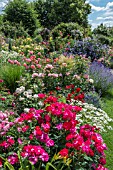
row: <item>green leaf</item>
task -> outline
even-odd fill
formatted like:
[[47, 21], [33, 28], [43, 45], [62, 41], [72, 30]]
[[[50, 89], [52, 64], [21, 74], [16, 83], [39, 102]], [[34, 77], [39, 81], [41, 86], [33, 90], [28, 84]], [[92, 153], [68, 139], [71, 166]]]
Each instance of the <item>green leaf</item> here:
[[25, 166], [22, 161], [21, 156], [19, 151], [17, 152], [20, 164], [20, 166], [21, 166], [19, 170], [23, 170], [25, 167]]
[[10, 169], [8, 170], [15, 170], [13, 166], [7, 161], [4, 163], [4, 166], [6, 166]]
[[54, 170], [57, 170], [49, 161], [46, 166], [46, 170], [49, 170], [50, 165]]

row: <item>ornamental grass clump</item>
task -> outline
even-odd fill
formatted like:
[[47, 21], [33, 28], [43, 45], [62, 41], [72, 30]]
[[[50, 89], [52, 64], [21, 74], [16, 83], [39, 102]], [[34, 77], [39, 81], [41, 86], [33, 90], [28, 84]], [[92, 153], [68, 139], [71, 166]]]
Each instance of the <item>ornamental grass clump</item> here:
[[[106, 164], [106, 160], [104, 152], [107, 148], [103, 140], [96, 127], [86, 124], [77, 128], [78, 121], [76, 120], [76, 116], [82, 109], [81, 107], [74, 105], [75, 106], [61, 102], [58, 102], [57, 98], [53, 96], [49, 96], [45, 98], [43, 103], [44, 105], [42, 109], [38, 109], [30, 108], [27, 113], [21, 113], [21, 115], [9, 115], [9, 117], [5, 116], [1, 124], [0, 133], [0, 167], [14, 170], [25, 169], [31, 170], [32, 169], [51, 170], [51, 168], [55, 169], [70, 170], [76, 169], [77, 170], [84, 169], [88, 169], [101, 170], [99, 169], [108, 170], [103, 166]], [[44, 93], [39, 96], [45, 97]]]
[[17, 87], [17, 81], [19, 81], [21, 76], [24, 69], [22, 66], [12, 65], [8, 64], [4, 64], [1, 68], [0, 66], [0, 74], [1, 80], [2, 78], [7, 89], [9, 89], [11, 93], [13, 93]]
[[106, 93], [106, 91], [112, 88], [113, 88], [113, 75], [110, 69], [104, 66], [102, 63], [94, 61], [91, 65], [89, 69], [89, 75], [94, 81], [94, 83], [93, 84], [97, 92], [100, 92], [102, 94]]

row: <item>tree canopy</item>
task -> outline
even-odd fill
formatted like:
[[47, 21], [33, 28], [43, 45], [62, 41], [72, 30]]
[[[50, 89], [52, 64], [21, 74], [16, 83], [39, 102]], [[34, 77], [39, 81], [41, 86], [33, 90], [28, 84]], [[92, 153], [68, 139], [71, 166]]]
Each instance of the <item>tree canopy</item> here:
[[36, 0], [34, 3], [35, 10], [36, 10], [38, 14], [38, 18], [42, 26], [46, 27], [50, 29], [51, 29], [55, 26], [61, 23], [62, 22], [64, 23], [75, 22], [81, 25], [87, 26], [88, 24], [88, 14], [92, 13], [91, 12], [91, 8], [89, 4], [84, 2], [86, 2], [86, 0]]
[[3, 16], [4, 21], [8, 21], [12, 23], [12, 24], [17, 23], [19, 24], [21, 21], [23, 25], [26, 30], [28, 30], [28, 32], [31, 36], [34, 31], [39, 25], [39, 23], [37, 19], [37, 14], [33, 7], [31, 3], [29, 3], [25, 0], [12, 0], [14, 1], [9, 1], [4, 11], [5, 12], [4, 14], [4, 18]]

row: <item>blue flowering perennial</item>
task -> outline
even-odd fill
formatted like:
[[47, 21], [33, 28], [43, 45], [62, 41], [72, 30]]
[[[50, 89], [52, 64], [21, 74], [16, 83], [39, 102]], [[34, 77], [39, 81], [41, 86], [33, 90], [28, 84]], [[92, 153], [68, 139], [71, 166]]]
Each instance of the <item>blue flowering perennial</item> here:
[[85, 39], [82, 41], [75, 41], [74, 48], [73, 46], [70, 50], [72, 54], [85, 56], [86, 58], [90, 58], [92, 62], [96, 59], [100, 59], [99, 58], [108, 56], [108, 53], [109, 47], [105, 45], [100, 44], [102, 43], [97, 42], [97, 40], [88, 38], [86, 39]]
[[99, 92], [99, 90], [102, 94], [104, 93], [109, 89], [113, 87], [113, 73], [111, 73], [111, 70], [103, 65], [104, 64], [94, 61], [91, 65], [89, 69], [89, 73], [90, 77], [94, 80], [94, 85], [95, 89]]

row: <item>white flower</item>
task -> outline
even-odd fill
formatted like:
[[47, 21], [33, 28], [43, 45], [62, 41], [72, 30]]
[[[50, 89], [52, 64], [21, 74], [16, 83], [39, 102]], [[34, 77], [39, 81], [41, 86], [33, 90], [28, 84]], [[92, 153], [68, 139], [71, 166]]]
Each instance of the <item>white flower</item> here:
[[20, 97], [19, 100], [20, 101], [26, 100], [25, 99], [24, 97]]
[[32, 90], [30, 89], [27, 90], [28, 94], [32, 94]]
[[43, 106], [44, 105], [43, 102], [39, 101], [38, 104], [39, 106]]
[[28, 94], [26, 97], [29, 99], [32, 99], [32, 95]]
[[30, 109], [28, 108], [24, 108], [24, 112], [28, 113]]
[[21, 87], [16, 89], [16, 93], [21, 94], [23, 91], [24, 93], [25, 88], [26, 87], [22, 86]]
[[25, 87], [23, 86], [20, 87], [20, 88], [22, 92], [25, 91]]
[[35, 99], [39, 97], [37, 96], [39, 95], [35, 94], [33, 96]]
[[94, 82], [94, 80], [93, 79], [89, 79], [88, 81], [93, 84]]

